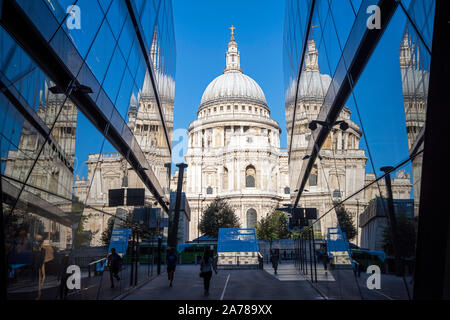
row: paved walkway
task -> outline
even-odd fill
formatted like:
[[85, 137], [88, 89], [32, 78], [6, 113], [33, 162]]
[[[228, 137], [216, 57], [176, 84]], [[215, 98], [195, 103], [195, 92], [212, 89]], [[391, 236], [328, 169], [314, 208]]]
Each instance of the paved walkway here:
[[199, 277], [199, 265], [179, 265], [176, 270], [173, 287], [168, 286], [167, 274], [162, 275], [130, 294], [124, 299], [131, 300], [243, 300], [317, 300], [323, 298], [295, 269], [294, 264], [280, 264], [278, 271], [278, 275], [274, 274], [273, 269], [266, 265], [264, 270], [255, 269], [251, 270], [219, 270], [218, 275], [213, 274], [210, 289], [210, 294], [207, 298], [203, 294], [203, 279]]
[[[370, 275], [362, 271], [360, 277], [355, 277], [352, 269], [329, 269], [326, 272], [321, 264], [317, 264], [317, 281], [313, 284], [327, 299], [336, 300], [408, 300], [408, 289], [411, 296], [412, 289], [411, 277], [406, 277], [406, 284], [402, 278], [391, 274], [381, 274], [380, 281], [381, 288], [370, 290], [367, 286], [367, 280]], [[303, 276], [311, 280], [309, 267], [308, 274]]]

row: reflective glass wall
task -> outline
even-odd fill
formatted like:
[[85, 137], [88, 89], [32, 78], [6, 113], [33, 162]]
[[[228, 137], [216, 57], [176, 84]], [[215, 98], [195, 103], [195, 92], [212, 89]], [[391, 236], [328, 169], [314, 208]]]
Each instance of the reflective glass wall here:
[[[415, 256], [425, 117], [426, 113], [434, 14], [434, 1], [415, 0], [398, 2], [392, 1], [288, 1], [285, 19], [284, 45], [285, 103], [288, 136], [290, 177], [293, 202], [296, 207], [317, 209], [317, 219], [304, 219], [297, 245], [297, 266], [303, 276], [310, 280], [323, 296], [332, 299], [409, 299], [413, 297]], [[368, 280], [374, 270], [381, 272], [381, 287], [370, 287]]]
[[[173, 123], [175, 60], [175, 43], [171, 0], [75, 1], [19, 0], [1, 2], [0, 44], [0, 110], [1, 194], [7, 270], [7, 299], [111, 299], [125, 292], [131, 287], [156, 275], [158, 258], [158, 242], [162, 253], [167, 232], [159, 222], [167, 216]], [[119, 280], [112, 289], [107, 263], [115, 228], [131, 230], [122, 241], [126, 244], [118, 274]], [[145, 188], [145, 204], [110, 206], [108, 195], [111, 189]], [[152, 223], [140, 224], [133, 212], [140, 208], [147, 208]], [[81, 278], [80, 285], [67, 286], [68, 269]], [[150, 208], [160, 209], [150, 214]], [[21, 26], [16, 26], [15, 21], [21, 21]]]

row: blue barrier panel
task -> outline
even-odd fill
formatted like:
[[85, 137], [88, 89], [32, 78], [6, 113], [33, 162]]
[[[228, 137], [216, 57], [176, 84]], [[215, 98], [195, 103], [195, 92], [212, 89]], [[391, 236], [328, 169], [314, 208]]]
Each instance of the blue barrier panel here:
[[332, 252], [347, 252], [351, 263], [354, 264], [352, 259], [351, 256], [351, 252], [348, 240], [346, 236], [345, 232], [342, 231], [340, 227], [334, 227], [332, 228], [328, 228], [327, 241], [326, 239], [327, 251], [329, 256], [332, 257]]
[[219, 228], [218, 247], [217, 252], [259, 252], [258, 241], [256, 235], [256, 228], [248, 228], [244, 229], [236, 228]]
[[113, 229], [112, 233], [108, 250], [108, 254], [109, 253], [111, 252], [111, 248], [115, 248], [116, 249], [116, 253], [123, 257], [126, 254], [128, 246], [128, 242], [129, 236], [131, 232], [131, 229]]

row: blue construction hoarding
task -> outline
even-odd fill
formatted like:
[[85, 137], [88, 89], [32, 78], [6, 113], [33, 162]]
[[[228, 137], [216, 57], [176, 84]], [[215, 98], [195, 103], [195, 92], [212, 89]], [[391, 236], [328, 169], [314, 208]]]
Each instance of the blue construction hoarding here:
[[256, 235], [256, 228], [247, 228], [243, 229], [239, 228], [220, 228], [219, 231], [218, 243], [217, 252], [259, 252], [258, 243]]

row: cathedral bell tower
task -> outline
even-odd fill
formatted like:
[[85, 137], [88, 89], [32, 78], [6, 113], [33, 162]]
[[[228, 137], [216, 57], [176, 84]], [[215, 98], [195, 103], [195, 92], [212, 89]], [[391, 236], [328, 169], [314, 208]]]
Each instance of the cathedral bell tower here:
[[237, 49], [237, 44], [234, 38], [234, 31], [235, 27], [231, 26], [230, 28], [231, 32], [231, 36], [230, 41], [228, 45], [228, 50], [226, 53], [226, 67], [224, 71], [224, 73], [231, 71], [237, 71], [242, 72], [241, 68], [240, 67], [240, 54], [238, 50]]

